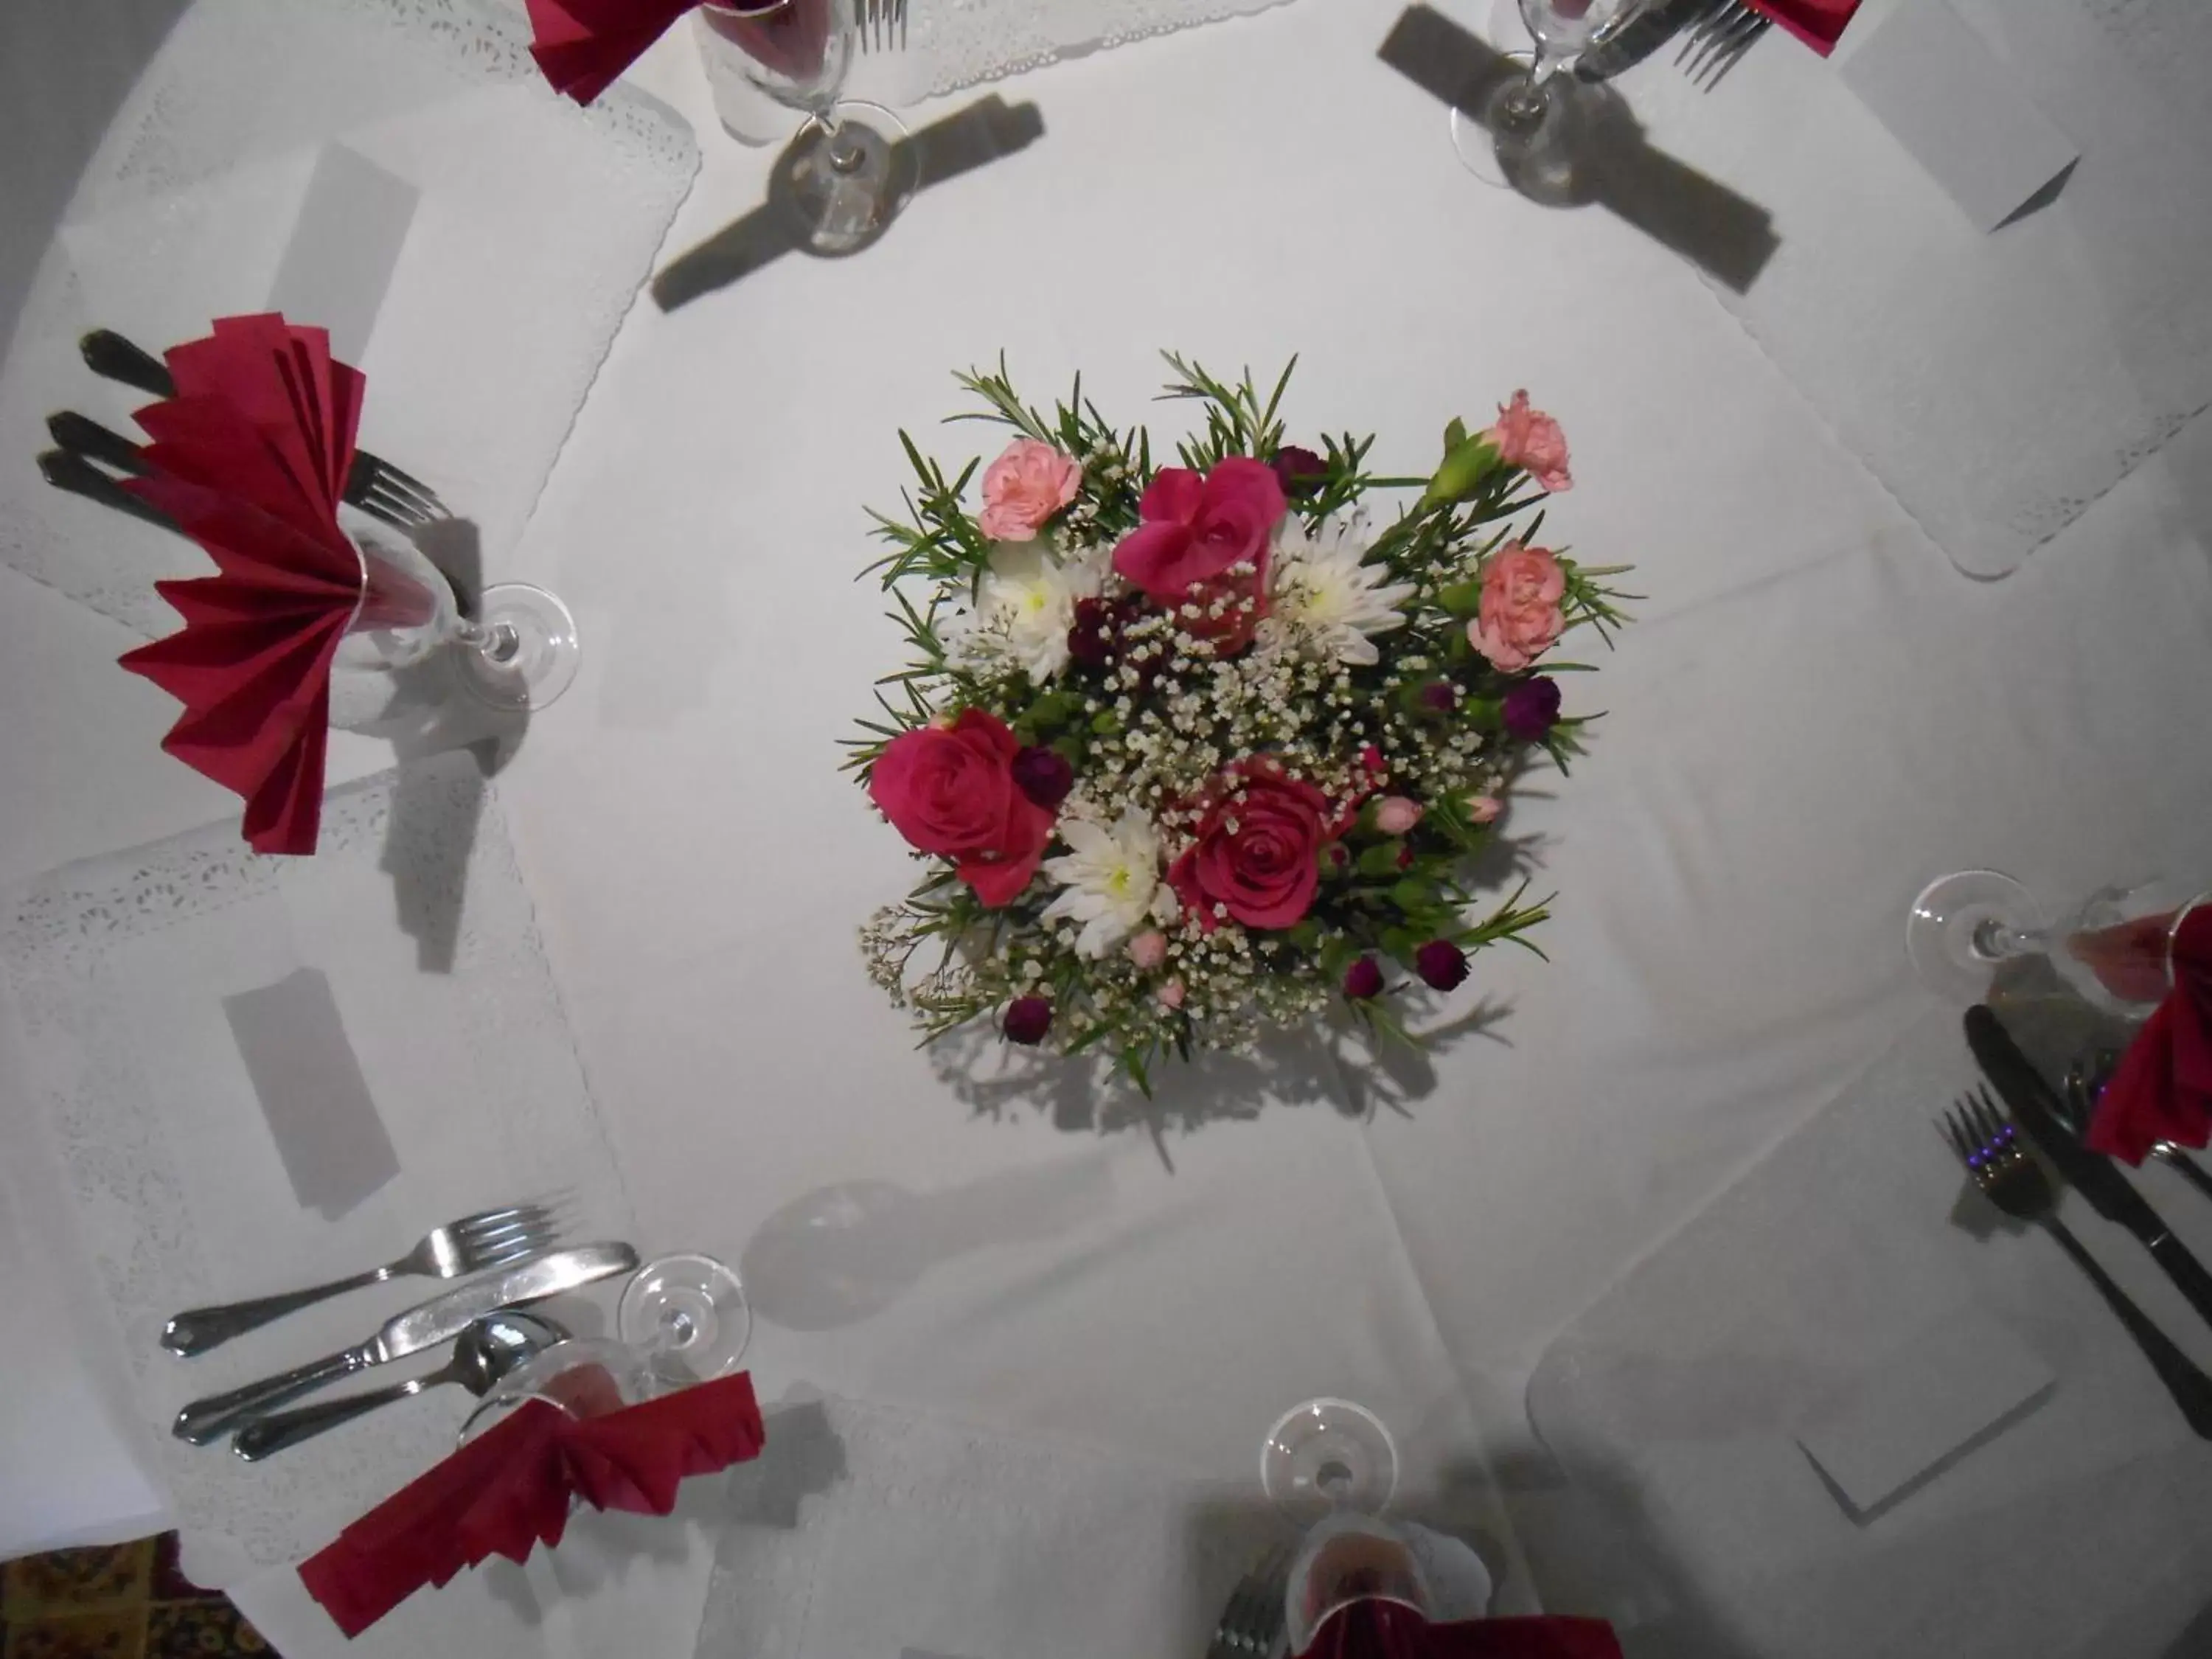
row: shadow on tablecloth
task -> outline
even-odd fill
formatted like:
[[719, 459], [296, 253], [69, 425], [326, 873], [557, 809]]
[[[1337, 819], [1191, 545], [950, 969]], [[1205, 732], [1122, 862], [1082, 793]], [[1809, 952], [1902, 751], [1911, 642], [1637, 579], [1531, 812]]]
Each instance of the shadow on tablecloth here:
[[[1535, 181], [1518, 181], [1526, 198], [1552, 208], [1599, 207], [1683, 257], [1735, 293], [1749, 290], [1781, 244], [1766, 209], [1651, 145], [1624, 99], [1611, 85], [1589, 85], [1563, 76], [1553, 82], [1558, 95], [1571, 97], [1581, 132], [1572, 188], [1562, 195], [1548, 192]], [[1501, 82], [1521, 72], [1519, 67], [1453, 21], [1425, 4], [1404, 11], [1377, 52], [1382, 61], [1445, 104], [1477, 120]]]

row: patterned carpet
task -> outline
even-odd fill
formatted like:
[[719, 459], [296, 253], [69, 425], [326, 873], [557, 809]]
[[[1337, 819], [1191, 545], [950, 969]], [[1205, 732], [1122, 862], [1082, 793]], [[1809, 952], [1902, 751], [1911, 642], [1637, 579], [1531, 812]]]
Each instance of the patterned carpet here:
[[271, 1656], [271, 1650], [224, 1596], [191, 1585], [177, 1569], [177, 1537], [171, 1534], [120, 1545], [66, 1550], [13, 1560], [0, 1567], [0, 1659], [232, 1659], [232, 1656]]

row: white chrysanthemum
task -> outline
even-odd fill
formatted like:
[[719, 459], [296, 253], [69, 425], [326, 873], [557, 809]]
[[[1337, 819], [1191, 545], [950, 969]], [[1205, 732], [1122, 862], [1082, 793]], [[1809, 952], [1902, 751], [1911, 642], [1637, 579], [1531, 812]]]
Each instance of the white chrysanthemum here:
[[1256, 636], [1262, 651], [1285, 653], [1297, 651], [1335, 663], [1370, 665], [1378, 660], [1378, 651], [1369, 636], [1400, 628], [1408, 618], [1398, 607], [1417, 592], [1414, 586], [1389, 583], [1387, 568], [1362, 562], [1367, 550], [1365, 516], [1356, 513], [1343, 520], [1330, 519], [1311, 532], [1296, 514], [1287, 516], [1278, 536], [1270, 568], [1269, 615], [1261, 624]]
[[1043, 872], [1064, 890], [1042, 915], [1045, 921], [1070, 921], [1083, 923], [1076, 948], [1083, 957], [1099, 958], [1151, 920], [1172, 922], [1181, 908], [1174, 892], [1162, 879], [1159, 837], [1153, 823], [1143, 813], [1131, 809], [1111, 825], [1075, 813], [1062, 817], [1056, 831], [1073, 852], [1043, 862]]
[[1068, 664], [1067, 636], [1078, 600], [1097, 594], [1103, 584], [1107, 556], [1103, 550], [1063, 561], [1043, 537], [1033, 542], [995, 544], [979, 591], [977, 617], [965, 644], [971, 653], [987, 657], [1005, 657], [1018, 664], [1040, 685], [1060, 673]]

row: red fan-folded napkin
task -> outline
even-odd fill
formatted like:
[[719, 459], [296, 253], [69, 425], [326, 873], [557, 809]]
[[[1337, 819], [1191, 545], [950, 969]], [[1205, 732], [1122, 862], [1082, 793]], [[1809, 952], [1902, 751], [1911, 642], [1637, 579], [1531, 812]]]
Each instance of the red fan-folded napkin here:
[[363, 382], [359, 373], [331, 357], [326, 332], [265, 314], [218, 319], [210, 337], [175, 347], [167, 354], [176, 395], [138, 412], [152, 473], [122, 486], [165, 514], [210, 554], [216, 575], [155, 585], [183, 619], [181, 631], [122, 656], [121, 665], [162, 687], [185, 705], [163, 749], [245, 798], [244, 836], [258, 852], [312, 854], [319, 830], [331, 659], [363, 600], [363, 562], [337, 524], [337, 510], [352, 459]]
[[582, 105], [592, 102], [683, 15], [695, 8], [701, 0], [526, 0], [534, 34], [531, 52], [552, 85]]
[[1863, 0], [1747, 0], [1749, 4], [1824, 56], [1829, 56]]
[[[2171, 927], [2172, 986], [2130, 1045], [2097, 1105], [2087, 1142], [2094, 1150], [2138, 1165], [2160, 1140], [2201, 1149], [2212, 1141], [2212, 902], [2193, 907], [2175, 927], [2168, 917], [2153, 920], [2156, 944], [2162, 953]], [[2070, 941], [2075, 954], [2097, 967], [2096, 934]], [[2162, 973], [2153, 984], [2129, 984], [2139, 1001], [2156, 994], [2165, 982]], [[2112, 985], [2111, 974], [2100, 968], [2099, 976]]]
[[439, 1585], [496, 1553], [520, 1564], [538, 1544], [558, 1545], [574, 1497], [601, 1509], [664, 1515], [673, 1510], [681, 1480], [757, 1456], [766, 1433], [749, 1375], [738, 1373], [579, 1421], [545, 1401], [530, 1401], [350, 1526], [297, 1570], [306, 1588], [349, 1638], [358, 1635], [424, 1585]]
[[1350, 1603], [1324, 1621], [1302, 1659], [1622, 1659], [1622, 1650], [1610, 1626], [1600, 1620], [1558, 1617], [1503, 1618], [1432, 1625], [1414, 1610], [1397, 1602], [1370, 1598]]

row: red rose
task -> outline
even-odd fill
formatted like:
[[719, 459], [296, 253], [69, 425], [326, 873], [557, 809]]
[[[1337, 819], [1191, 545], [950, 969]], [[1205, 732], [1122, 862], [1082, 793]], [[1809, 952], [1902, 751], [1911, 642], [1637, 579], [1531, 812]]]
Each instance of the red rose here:
[[[1220, 460], [1205, 477], [1185, 468], [1161, 468], [1139, 501], [1140, 526], [1116, 545], [1113, 568], [1156, 605], [1175, 614], [1181, 627], [1196, 637], [1214, 639], [1224, 652], [1247, 645], [1264, 610], [1267, 562], [1273, 535], [1288, 509], [1284, 490], [1271, 466], [1249, 458], [1231, 457]], [[1222, 617], [1182, 617], [1180, 608], [1188, 604], [1209, 609], [1217, 600], [1225, 606]], [[1250, 568], [1243, 574], [1229, 574], [1239, 564]]]
[[891, 741], [874, 766], [868, 786], [871, 797], [907, 842], [923, 852], [948, 856], [985, 905], [994, 908], [1010, 903], [1029, 884], [1052, 833], [1055, 812], [1036, 804], [1017, 785], [1012, 763], [1021, 746], [1006, 724], [985, 710], [965, 709], [949, 727], [932, 725], [905, 732]]
[[1311, 784], [1287, 777], [1269, 763], [1252, 763], [1220, 781], [1193, 843], [1170, 867], [1169, 882], [1207, 932], [1218, 924], [1212, 907], [1222, 904], [1231, 919], [1249, 928], [1267, 930], [1292, 927], [1310, 909], [1318, 883], [1320, 854], [1334, 836], [1337, 816], [1326, 796]]

